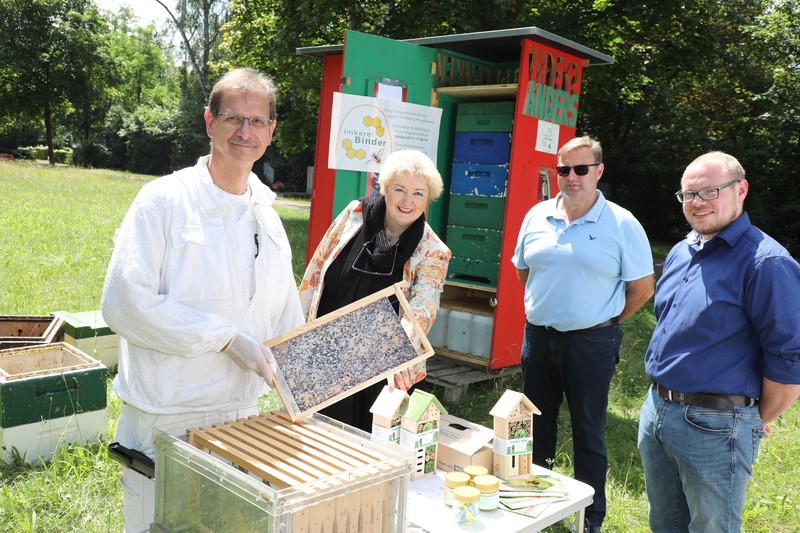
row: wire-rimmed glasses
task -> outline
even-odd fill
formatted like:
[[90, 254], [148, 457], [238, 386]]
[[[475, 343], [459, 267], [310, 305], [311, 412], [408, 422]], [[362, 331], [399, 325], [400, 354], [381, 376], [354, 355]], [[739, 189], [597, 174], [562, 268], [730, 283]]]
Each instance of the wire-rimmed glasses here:
[[219, 119], [223, 126], [229, 129], [237, 129], [241, 127], [246, 120], [250, 127], [255, 130], [266, 130], [273, 123], [274, 119], [266, 117], [246, 117], [232, 113], [216, 113], [216, 117]]

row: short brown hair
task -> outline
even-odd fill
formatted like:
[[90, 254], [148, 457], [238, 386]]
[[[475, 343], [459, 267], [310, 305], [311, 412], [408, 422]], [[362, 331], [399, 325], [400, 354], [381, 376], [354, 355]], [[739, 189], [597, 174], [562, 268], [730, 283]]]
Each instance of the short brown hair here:
[[588, 136], [575, 137], [563, 145], [558, 151], [557, 155], [558, 159], [562, 159], [563, 155], [579, 148], [588, 148], [592, 153], [596, 164], [597, 163], [602, 163], [602, 148], [600, 142]]
[[267, 100], [270, 111], [270, 118], [276, 119], [276, 101], [277, 89], [271, 78], [267, 75], [250, 68], [239, 68], [230, 71], [220, 78], [213, 87], [209, 97], [208, 107], [210, 114], [214, 116], [218, 115], [223, 93], [228, 91], [255, 94]]

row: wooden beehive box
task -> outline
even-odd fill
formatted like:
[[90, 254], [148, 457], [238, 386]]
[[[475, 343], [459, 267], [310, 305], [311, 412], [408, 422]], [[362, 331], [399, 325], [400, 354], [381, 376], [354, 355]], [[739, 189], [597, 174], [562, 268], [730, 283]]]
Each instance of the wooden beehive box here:
[[[277, 364], [275, 385], [291, 420], [298, 420], [360, 390], [380, 381], [433, 355], [434, 351], [415, 318], [399, 284], [396, 284], [268, 341], [266, 345], [272, 350]], [[394, 309], [393, 302], [398, 304], [402, 314], [409, 319], [419, 346], [416, 346], [404, 329], [400, 317]]]
[[495, 476], [505, 479], [517, 475], [527, 474], [531, 472], [532, 456], [533, 415], [542, 414], [531, 401], [523, 394], [518, 392], [507, 390], [489, 413], [493, 416], [494, 436], [494, 463], [493, 472]]
[[110, 369], [118, 365], [119, 336], [107, 326], [102, 316], [101, 310], [79, 312], [57, 311], [52, 314], [64, 320], [63, 340], [100, 361]]
[[106, 367], [86, 354], [66, 343], [54, 343], [0, 351], [0, 446], [5, 461], [11, 461], [15, 447], [19, 456], [31, 461], [40, 459], [46, 461], [58, 445], [73, 442], [84, 443], [106, 434]]
[[0, 316], [0, 350], [52, 343], [63, 340], [64, 321], [61, 317], [47, 316]]
[[282, 412], [273, 412], [210, 427], [190, 429], [186, 441], [161, 433], [156, 437], [156, 525], [166, 531], [185, 530], [211, 532], [241, 531], [314, 533], [321, 532], [401, 532], [405, 524], [405, 510], [410, 468], [410, 455], [400, 447], [369, 442], [367, 434], [316, 414], [294, 423]]

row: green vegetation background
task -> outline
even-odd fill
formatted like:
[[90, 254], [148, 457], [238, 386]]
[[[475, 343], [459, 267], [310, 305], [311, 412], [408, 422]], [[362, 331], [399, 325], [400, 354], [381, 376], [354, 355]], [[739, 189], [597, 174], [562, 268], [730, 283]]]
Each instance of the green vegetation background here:
[[[135, 194], [150, 177], [112, 171], [43, 167], [34, 163], [0, 162], [0, 315], [40, 315], [62, 310], [77, 312], [99, 308], [104, 275], [112, 249], [112, 237]], [[0, 465], [0, 530], [32, 532], [105, 532], [122, 530], [121, 492], [118, 481], [119, 467], [107, 458], [103, 443], [65, 448], [46, 466], [30, 466], [19, 460], [9, 465]], [[647, 506], [642, 469], [636, 446], [639, 405], [647, 387], [642, 360], [655, 321], [649, 304], [623, 326], [625, 335], [620, 363], [611, 390], [607, 435], [610, 463], [608, 488], [609, 513], [604, 530], [608, 532], [647, 532]], [[773, 425], [773, 434], [762, 443], [745, 507], [743, 532], [800, 532], [800, 454], [796, 452], [800, 436], [800, 408], [797, 404]], [[445, 405], [454, 414], [491, 427], [489, 411], [506, 387], [521, 391], [519, 377], [501, 387], [495, 384], [472, 389], [457, 405]], [[299, 280], [304, 264], [308, 210], [291, 207], [278, 207], [293, 246], [295, 272]], [[571, 441], [567, 414], [562, 414], [560, 444], [555, 470], [571, 474]], [[120, 404], [108, 384], [108, 439], [112, 438]], [[654, 257], [662, 259], [669, 246], [654, 247]], [[547, 530], [553, 532], [567, 531], [561, 523]]]

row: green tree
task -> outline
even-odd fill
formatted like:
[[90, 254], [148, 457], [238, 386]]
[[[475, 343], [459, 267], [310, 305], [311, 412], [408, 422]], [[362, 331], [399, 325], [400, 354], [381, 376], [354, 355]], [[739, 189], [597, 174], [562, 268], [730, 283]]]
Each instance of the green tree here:
[[234, 66], [249, 66], [270, 73], [279, 85], [279, 124], [275, 140], [278, 151], [267, 152], [267, 157], [276, 169], [291, 176], [305, 177], [304, 167], [312, 163], [321, 77], [321, 62], [296, 55], [296, 48], [342, 43], [347, 29], [399, 39], [471, 31], [480, 31], [513, 26], [523, 3], [500, 0], [481, 1], [473, 0], [432, 2], [417, 0], [402, 3], [382, 0], [321, 2], [309, 0], [231, 0], [230, 5], [230, 20], [224, 27], [221, 47], [225, 60], [216, 65], [218, 72]]
[[210, 92], [209, 75], [209, 65], [217, 59], [217, 50], [220, 38], [220, 31], [228, 16], [228, 9], [226, 0], [178, 0], [175, 10], [170, 9], [168, 5], [161, 0], [154, 0], [166, 10], [181, 38], [182, 44], [186, 59], [191, 65], [203, 94], [207, 96]]
[[43, 121], [50, 165], [55, 164], [54, 143], [55, 117], [64, 116], [75, 110], [84, 115], [83, 124], [89, 122], [93, 110], [90, 101], [100, 88], [95, 77], [104, 70], [105, 60], [102, 54], [101, 34], [103, 27], [97, 10], [91, 0], [0, 0], [0, 88], [4, 102], [8, 105], [4, 115], [33, 115]]
[[[603, 177], [613, 198], [633, 210], [645, 226], [651, 238], [673, 241], [689, 230], [678, 204], [671, 197], [688, 162], [708, 150], [724, 150], [736, 156], [750, 172], [751, 192], [746, 206], [757, 224], [789, 245], [783, 226], [773, 220], [780, 204], [797, 216], [797, 205], [783, 201], [763, 203], [769, 196], [760, 170], [768, 160], [774, 164], [784, 159], [786, 151], [772, 133], [781, 130], [776, 114], [786, 120], [793, 117], [777, 103], [777, 94], [786, 101], [798, 101], [779, 87], [781, 71], [786, 89], [798, 62], [787, 50], [792, 35], [797, 36], [797, 0], [693, 0], [678, 3], [636, 2], [629, 0], [562, 1], [527, 4], [527, 13], [520, 17], [526, 25], [536, 25], [614, 56], [614, 65], [588, 68], [584, 74], [578, 130], [594, 135], [603, 142], [607, 170]], [[792, 169], [785, 168], [796, 182], [798, 174]]]
[[159, 32], [152, 24], [145, 26], [138, 25], [131, 11], [124, 8], [120, 13], [108, 13], [110, 36], [108, 40], [108, 54], [114, 66], [108, 90], [110, 97], [102, 122], [102, 144], [108, 152], [107, 165], [117, 168], [123, 168], [144, 173], [158, 174], [167, 172], [172, 166], [172, 147], [177, 137], [181, 96], [179, 81], [180, 70], [176, 66], [168, 42], [170, 38], [168, 32]]

